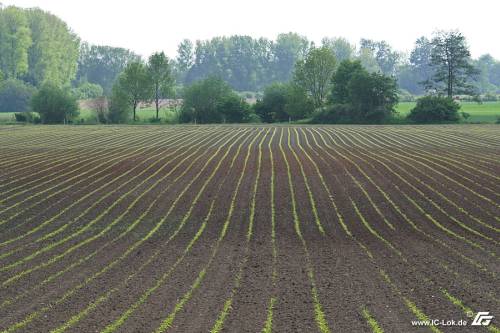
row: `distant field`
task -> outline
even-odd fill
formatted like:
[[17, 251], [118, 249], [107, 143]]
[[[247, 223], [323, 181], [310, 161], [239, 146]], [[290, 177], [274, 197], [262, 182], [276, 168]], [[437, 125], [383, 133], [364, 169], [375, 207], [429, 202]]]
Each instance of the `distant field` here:
[[[462, 107], [461, 112], [465, 112], [470, 114], [469, 122], [494, 123], [496, 122], [498, 117], [500, 117], [500, 102], [486, 102], [482, 104], [472, 103], [462, 103]], [[416, 104], [415, 102], [405, 102], [398, 104], [397, 109], [399, 113], [400, 117], [405, 117]]]

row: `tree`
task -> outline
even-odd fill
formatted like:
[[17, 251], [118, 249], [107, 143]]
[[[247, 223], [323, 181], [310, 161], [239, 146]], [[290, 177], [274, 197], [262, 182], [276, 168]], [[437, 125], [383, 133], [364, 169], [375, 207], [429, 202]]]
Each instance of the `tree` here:
[[297, 62], [305, 58], [310, 48], [310, 43], [306, 37], [291, 32], [289, 33], [278, 35], [276, 41], [272, 47], [272, 52], [274, 57], [273, 70], [275, 81], [282, 82], [287, 82], [291, 80], [293, 76], [294, 67]]
[[433, 47], [430, 40], [425, 37], [421, 37], [415, 42], [415, 46], [410, 55], [409, 61], [413, 71], [417, 74], [417, 79], [421, 82], [426, 82], [433, 76], [434, 72], [431, 63], [432, 49]]
[[456, 122], [460, 119], [458, 111], [460, 110], [461, 106], [450, 97], [436, 96], [427, 96], [417, 100], [417, 104], [411, 111], [407, 118], [412, 121], [418, 123], [428, 123], [451, 122]]
[[30, 111], [31, 105], [31, 100], [33, 95], [36, 91], [35, 87], [30, 86], [19, 80], [13, 79], [7, 79], [7, 80], [0, 82], [0, 112], [26, 112]]
[[108, 111], [103, 117], [106, 122], [113, 123], [124, 123], [128, 122], [130, 118], [130, 114], [132, 110], [132, 106], [131, 106], [128, 93], [122, 89], [122, 88], [119, 84], [113, 85], [113, 87], [111, 96], [109, 100]]
[[219, 107], [235, 95], [235, 94], [229, 85], [221, 79], [216, 77], [211, 77], [198, 81], [185, 89], [184, 94], [184, 102], [181, 110], [180, 121], [186, 123], [192, 122], [197, 123], [220, 123], [224, 121], [224, 114], [220, 111]]
[[294, 75], [294, 82], [305, 90], [311, 97], [315, 107], [319, 107], [323, 105], [329, 92], [331, 84], [331, 80], [336, 67], [336, 60], [332, 51], [327, 47], [313, 48], [304, 60], [297, 62]]
[[311, 115], [314, 109], [314, 104], [305, 91], [300, 87], [292, 83], [274, 83], [265, 89], [263, 98], [257, 101], [257, 102], [254, 106], [255, 113], [260, 117], [262, 121], [269, 123], [276, 122], [284, 122], [292, 119], [294, 120], [303, 119]]
[[443, 92], [450, 98], [456, 94], [475, 94], [474, 88], [470, 81], [478, 73], [471, 63], [470, 52], [464, 36], [459, 31], [439, 31], [432, 40], [431, 65], [435, 71], [433, 77], [425, 83], [428, 90], [433, 89], [440, 93]]
[[127, 49], [107, 46], [100, 46], [83, 43], [80, 49], [80, 56], [78, 62], [78, 66], [77, 81], [82, 82], [88, 82], [101, 85], [104, 95], [111, 96], [113, 86], [118, 77], [124, 70], [129, 63], [140, 61], [140, 56]]
[[499, 82], [500, 76], [500, 63], [495, 60], [491, 55], [487, 54], [480, 56], [474, 63], [475, 68], [477, 68], [478, 72], [478, 79], [476, 83], [477, 90], [481, 93], [486, 94], [494, 94], [498, 91], [500, 91]]
[[288, 85], [283, 83], [275, 83], [265, 88], [263, 99], [257, 101], [256, 105], [254, 107], [256, 114], [261, 118], [263, 122], [269, 123], [287, 121], [288, 119], [288, 114], [286, 113], [286, 109], [288, 90]]
[[179, 78], [178, 76], [179, 81], [184, 82], [187, 73], [191, 68], [194, 64], [194, 52], [193, 48], [194, 48], [193, 44], [189, 39], [184, 39], [179, 45], [177, 51], [177, 56], [176, 61], [177, 67], [179, 74]]
[[397, 65], [400, 59], [400, 54], [392, 50], [391, 46], [387, 42], [383, 41], [375, 41], [367, 39], [361, 39], [360, 46], [360, 50], [370, 50], [376, 61], [379, 68], [380, 68], [381, 72], [387, 75], [395, 75]]
[[355, 46], [351, 45], [347, 39], [343, 38], [323, 38], [322, 45], [327, 47], [331, 49], [335, 56], [337, 61], [341, 62], [345, 60], [349, 60], [353, 58], [355, 54]]
[[32, 44], [31, 33], [25, 12], [21, 9], [16, 7], [11, 6], [4, 9], [0, 9], [0, 68], [7, 78], [17, 79], [28, 71], [28, 50]]
[[286, 97], [285, 112], [291, 120], [297, 120], [304, 119], [308, 117], [313, 114], [314, 108], [314, 104], [307, 94], [305, 90], [295, 84], [292, 83], [287, 85], [288, 87]]
[[352, 78], [356, 73], [366, 71], [363, 66], [359, 60], [353, 61], [347, 60], [342, 62], [341, 62], [337, 69], [332, 78], [332, 85], [331, 102], [335, 104], [346, 104], [350, 102], [350, 97], [349, 84]]
[[38, 112], [40, 115], [43, 123], [47, 124], [58, 123], [67, 123], [79, 115], [79, 107], [76, 98], [70, 94], [70, 92], [51, 83], [48, 83], [43, 85], [33, 97], [32, 102], [33, 111]]
[[174, 79], [172, 75], [171, 68], [167, 57], [164, 52], [156, 53], [150, 56], [147, 69], [150, 79], [151, 79], [154, 91], [153, 95], [155, 103], [156, 109], [156, 119], [159, 120], [159, 106], [160, 98], [164, 97], [171, 93], [174, 83]]
[[67, 24], [56, 16], [38, 9], [28, 9], [26, 12], [32, 37], [33, 43], [28, 52], [29, 69], [27, 73], [23, 78], [26, 81], [37, 87], [49, 82], [59, 86], [69, 86], [76, 76], [78, 63], [80, 40], [76, 34], [70, 30]]
[[234, 93], [225, 97], [219, 102], [217, 106], [217, 110], [223, 115], [223, 123], [247, 123], [250, 119], [250, 107], [246, 101]]
[[136, 111], [140, 102], [148, 100], [152, 97], [152, 83], [146, 67], [142, 62], [133, 62], [128, 64], [123, 73], [119, 77], [116, 84], [117, 88], [126, 99], [131, 106], [133, 111], [133, 121], [136, 121]]
[[365, 69], [369, 72], [380, 72], [382, 71], [374, 55], [374, 51], [368, 48], [360, 48], [358, 58], [361, 63]]
[[349, 101], [353, 108], [354, 113], [352, 119], [360, 122], [379, 123], [389, 118], [395, 111], [395, 107], [398, 102], [398, 97], [397, 93], [398, 89], [397, 84], [394, 78], [378, 73], [369, 73], [366, 71], [356, 71], [348, 84], [349, 97]]

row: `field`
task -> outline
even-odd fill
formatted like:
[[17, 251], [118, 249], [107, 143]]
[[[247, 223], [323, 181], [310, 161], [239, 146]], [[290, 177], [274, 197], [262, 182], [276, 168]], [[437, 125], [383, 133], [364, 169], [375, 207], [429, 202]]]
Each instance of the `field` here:
[[[500, 183], [500, 131], [497, 125], [450, 125], [442, 126], [25, 126], [0, 126], [0, 332], [442, 332], [456, 331], [449, 327], [412, 327], [412, 321], [434, 319], [471, 321], [474, 314], [484, 310], [500, 317], [499, 261]], [[497, 318], [487, 327], [465, 327], [459, 331], [500, 332]]]
[[[471, 115], [467, 121], [471, 123], [495, 123], [500, 116], [500, 102], [485, 102], [481, 104], [469, 102], [463, 102], [460, 112], [465, 112]], [[399, 113], [400, 117], [405, 117], [416, 104], [415, 102], [403, 102], [398, 104], [397, 108], [396, 108]]]

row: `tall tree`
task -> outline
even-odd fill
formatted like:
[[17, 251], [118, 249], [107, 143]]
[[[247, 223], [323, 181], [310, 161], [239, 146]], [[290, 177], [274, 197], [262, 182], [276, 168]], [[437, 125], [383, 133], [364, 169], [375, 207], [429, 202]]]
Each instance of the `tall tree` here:
[[304, 60], [298, 61], [295, 68], [294, 79], [295, 83], [309, 93], [312, 99], [315, 107], [319, 107], [323, 105], [330, 90], [332, 77], [336, 68], [336, 60], [332, 51], [327, 47], [323, 47], [319, 48], [315, 48], [310, 51]]
[[150, 56], [148, 64], [148, 73], [152, 82], [153, 88], [154, 90], [153, 97], [155, 101], [156, 111], [156, 119], [159, 120], [159, 103], [161, 98], [167, 96], [171, 91], [173, 87], [174, 80], [168, 58], [167, 57], [164, 52], [156, 53]]
[[282, 82], [288, 82], [293, 76], [293, 72], [296, 62], [305, 58], [311, 45], [306, 37], [290, 32], [291, 33], [279, 34], [273, 46], [273, 51], [274, 59], [273, 70], [275, 77], [275, 81]]
[[188, 71], [190, 70], [194, 63], [194, 47], [192, 42], [188, 39], [184, 39], [179, 45], [177, 51], [177, 56], [176, 60], [177, 68], [179, 75], [178, 79], [183, 82]]
[[470, 80], [479, 72], [472, 66], [470, 52], [464, 36], [458, 31], [439, 31], [432, 40], [431, 64], [435, 71], [435, 73], [431, 79], [427, 81], [426, 86], [429, 89], [434, 89], [440, 92], [445, 92], [449, 98], [456, 94], [475, 94], [474, 87]]
[[78, 66], [78, 62], [80, 41], [79, 37], [69, 28], [67, 24], [56, 16], [38, 9], [28, 9], [27, 14], [33, 42], [28, 54], [29, 64], [29, 70], [25, 78], [25, 80], [36, 86], [40, 86], [45, 83], [49, 82], [58, 86], [68, 86], [75, 78]]
[[395, 75], [396, 71], [396, 67], [401, 57], [399, 53], [395, 52], [387, 42], [383, 41], [375, 41], [367, 39], [361, 39], [360, 46], [360, 50], [371, 50], [374, 57], [382, 73], [389, 75]]
[[349, 60], [353, 58], [356, 50], [354, 45], [351, 45], [347, 39], [339, 37], [335, 38], [326, 38], [326, 37], [322, 39], [322, 45], [330, 48], [335, 55], [337, 61], [341, 62], [345, 60]]
[[116, 84], [117, 86], [117, 91], [121, 92], [131, 106], [133, 111], [133, 120], [136, 121], [136, 111], [140, 102], [148, 100], [152, 97], [152, 83], [146, 67], [142, 62], [133, 62], [128, 65], [119, 77]]
[[16, 79], [27, 72], [29, 67], [28, 60], [28, 50], [32, 43], [31, 33], [25, 11], [16, 7], [11, 6], [4, 9], [0, 9], [0, 68], [6, 77]]
[[346, 104], [350, 102], [349, 88], [349, 84], [352, 78], [355, 74], [359, 72], [366, 71], [363, 67], [360, 61], [353, 61], [348, 60], [341, 62], [337, 69], [332, 78], [332, 85], [331, 102], [335, 104]]

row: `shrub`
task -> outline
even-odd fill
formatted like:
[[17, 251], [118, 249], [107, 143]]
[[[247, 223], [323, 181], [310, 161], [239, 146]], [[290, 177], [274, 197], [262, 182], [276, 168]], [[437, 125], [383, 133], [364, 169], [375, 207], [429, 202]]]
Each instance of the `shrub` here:
[[76, 98], [69, 93], [68, 91], [51, 84], [46, 84], [33, 96], [32, 103], [33, 111], [38, 112], [43, 123], [71, 123], [73, 119], [77, 117], [79, 113], [79, 107]]
[[453, 122], [458, 122], [460, 118], [459, 113], [461, 106], [452, 99], [452, 98], [440, 96], [427, 96], [417, 100], [416, 106], [411, 111], [407, 118], [416, 123], [430, 123]]
[[228, 96], [221, 100], [217, 107], [218, 111], [223, 114], [223, 122], [232, 123], [244, 123], [249, 121], [250, 113], [250, 107], [248, 103], [237, 95], [233, 94]]
[[195, 82], [184, 90], [184, 100], [179, 119], [180, 122], [189, 123], [187, 122], [202, 123], [220, 123], [224, 121], [226, 115], [223, 114], [220, 109], [229, 99], [233, 99], [233, 103], [236, 98], [240, 99], [227, 83], [221, 79], [214, 77], [209, 77], [203, 80]]
[[14, 115], [17, 122], [28, 122], [26, 113], [15, 113]]
[[263, 98], [258, 100], [254, 107], [254, 111], [263, 121], [268, 123], [288, 121], [290, 119], [296, 120], [303, 119], [311, 115], [314, 109], [314, 102], [308, 97], [306, 92], [300, 87], [294, 84], [276, 83], [267, 87], [264, 92]]
[[318, 124], [332, 124], [351, 123], [353, 122], [352, 118], [353, 110], [352, 106], [349, 104], [335, 104], [316, 110], [313, 115], [311, 123]]
[[0, 112], [26, 112], [30, 111], [31, 105], [31, 100], [36, 90], [34, 87], [30, 86], [19, 80], [9, 79], [0, 83]]
[[22, 122], [38, 124], [41, 122], [40, 117], [30, 112], [24, 112], [22, 113], [15, 113], [14, 115], [17, 122]]

